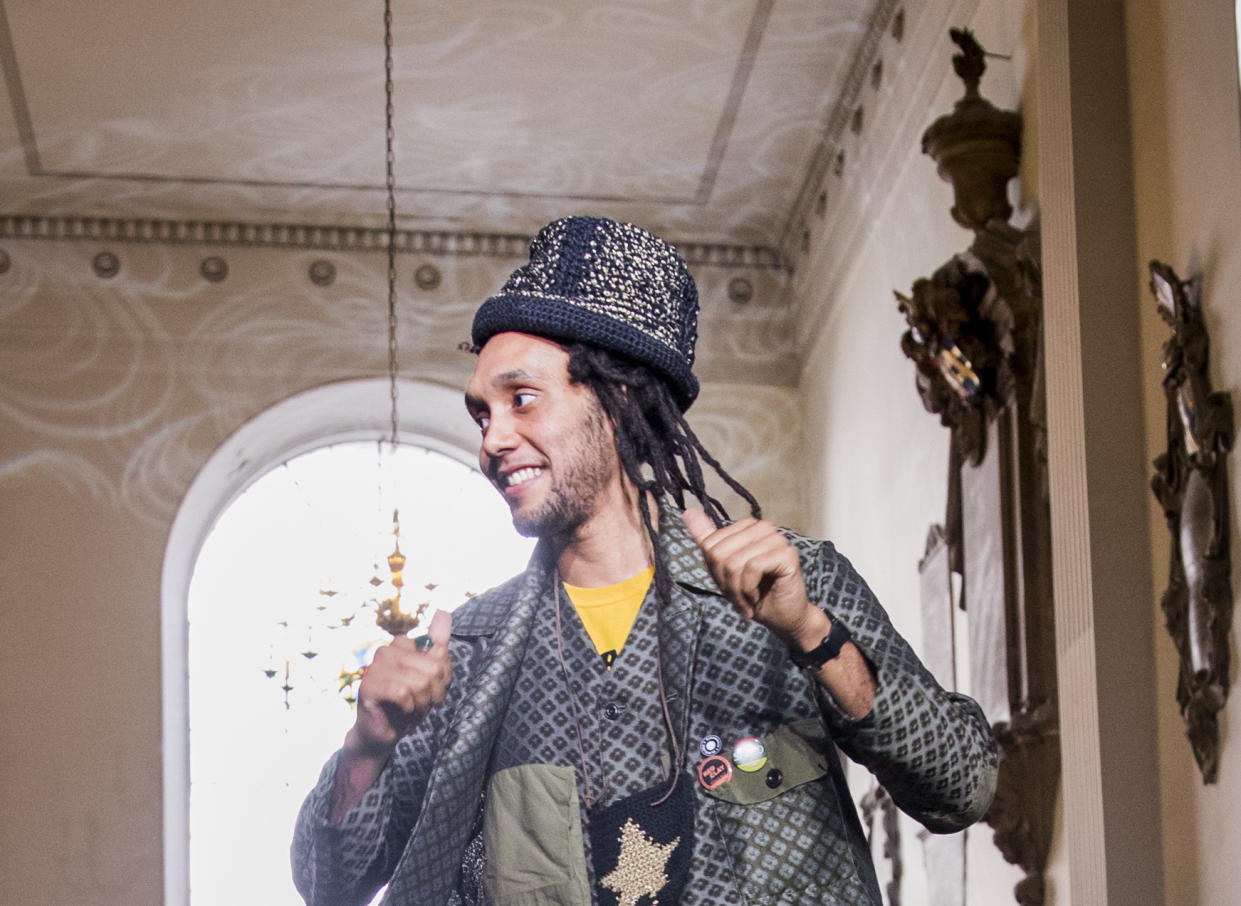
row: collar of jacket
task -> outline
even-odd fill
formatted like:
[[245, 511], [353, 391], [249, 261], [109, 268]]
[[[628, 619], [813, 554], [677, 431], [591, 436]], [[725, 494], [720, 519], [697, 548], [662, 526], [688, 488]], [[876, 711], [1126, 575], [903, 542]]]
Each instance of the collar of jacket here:
[[[524, 572], [476, 598], [453, 614], [453, 637], [466, 638], [492, 637], [503, 628], [511, 629], [511, 612], [519, 596], [531, 593], [538, 595], [545, 590], [550, 591], [553, 572], [545, 545], [541, 541], [536, 547]], [[659, 540], [662, 555], [671, 572], [674, 584], [696, 594], [688, 597], [675, 595], [666, 616], [672, 617], [695, 605], [696, 598], [705, 595], [722, 597], [722, 593], [708, 572], [700, 550], [689, 533], [674, 502], [666, 498], [658, 506]]]

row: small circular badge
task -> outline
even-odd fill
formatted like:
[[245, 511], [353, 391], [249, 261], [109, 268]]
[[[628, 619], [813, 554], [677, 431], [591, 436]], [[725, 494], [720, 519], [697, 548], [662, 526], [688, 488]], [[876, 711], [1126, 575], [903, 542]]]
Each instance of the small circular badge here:
[[716, 735], [712, 734], [704, 737], [700, 743], [700, 752], [703, 757], [709, 757], [720, 753], [723, 746], [721, 738]]
[[727, 758], [720, 755], [714, 755], [705, 759], [699, 764], [698, 773], [700, 783], [706, 790], [714, 790], [732, 778], [732, 767]]
[[754, 737], [746, 737], [737, 741], [733, 749], [733, 762], [739, 770], [750, 773], [760, 770], [767, 761], [765, 748], [759, 739]]

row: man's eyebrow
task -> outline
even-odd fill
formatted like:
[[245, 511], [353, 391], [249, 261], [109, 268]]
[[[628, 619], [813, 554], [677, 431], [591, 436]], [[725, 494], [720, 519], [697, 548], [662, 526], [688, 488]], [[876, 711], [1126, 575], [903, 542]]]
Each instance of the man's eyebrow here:
[[538, 376], [531, 373], [523, 369], [518, 368], [501, 373], [495, 376], [492, 381], [492, 386], [506, 386], [514, 384], [540, 380]]
[[[518, 368], [497, 374], [491, 381], [491, 386], [502, 387], [541, 381], [540, 377], [524, 369]], [[481, 397], [467, 391], [464, 396], [466, 408], [486, 409], [486, 403]]]

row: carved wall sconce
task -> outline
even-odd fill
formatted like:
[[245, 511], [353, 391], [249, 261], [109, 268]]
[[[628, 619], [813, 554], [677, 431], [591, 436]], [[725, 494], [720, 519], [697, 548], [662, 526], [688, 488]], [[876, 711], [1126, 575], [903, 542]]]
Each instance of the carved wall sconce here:
[[939, 174], [954, 185], [953, 219], [975, 233], [971, 246], [913, 285], [910, 295], [895, 293], [908, 325], [900, 346], [917, 367], [916, 384], [924, 404], [951, 431], [948, 500], [944, 531], [949, 569], [961, 576], [962, 604], [968, 614], [971, 692], [992, 720], [1001, 756], [996, 797], [986, 817], [1002, 855], [1027, 873], [1013, 893], [1021, 906], [1041, 906], [1045, 901], [1044, 873], [1050, 848], [1060, 767], [1057, 688], [1041, 332], [1041, 256], [1037, 231], [1012, 227], [1006, 187], [1019, 168], [1021, 117], [1015, 112], [998, 110], [977, 93], [986, 54], [968, 30], [952, 29], [949, 35], [962, 51], [952, 61], [967, 90], [950, 115], [938, 119], [923, 135], [923, 150], [937, 161]]
[[1233, 605], [1230, 575], [1229, 495], [1226, 462], [1235, 437], [1232, 403], [1228, 392], [1212, 392], [1208, 370], [1209, 338], [1202, 313], [1199, 280], [1182, 281], [1168, 264], [1150, 262], [1150, 284], [1161, 316], [1174, 332], [1163, 345], [1163, 385], [1167, 402], [1167, 450], [1154, 460], [1153, 492], [1164, 510], [1172, 539], [1169, 581], [1161, 600], [1167, 628], [1177, 648], [1180, 661], [1176, 694], [1195, 758], [1205, 783], [1217, 781], [1220, 744], [1218, 713], [1226, 702], [1230, 685], [1230, 635]]

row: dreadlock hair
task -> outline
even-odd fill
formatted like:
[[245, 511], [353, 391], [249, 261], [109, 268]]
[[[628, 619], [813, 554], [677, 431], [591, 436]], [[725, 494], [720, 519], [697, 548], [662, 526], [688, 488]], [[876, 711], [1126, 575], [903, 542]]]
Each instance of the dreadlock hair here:
[[646, 366], [599, 347], [583, 343], [566, 344], [569, 355], [568, 370], [570, 381], [590, 387], [613, 424], [621, 466], [638, 492], [639, 508], [654, 554], [656, 596], [662, 606], [670, 601], [671, 589], [667, 569], [658, 553], [658, 540], [646, 492], [650, 491], [657, 499], [667, 494], [684, 510], [686, 491], [695, 496], [718, 529], [729, 517], [722, 504], [706, 491], [702, 462], [706, 462], [728, 486], [748, 503], [753, 516], [761, 519], [761, 509], [755, 497], [735, 479], [707, 451], [687, 423], [666, 379]]

